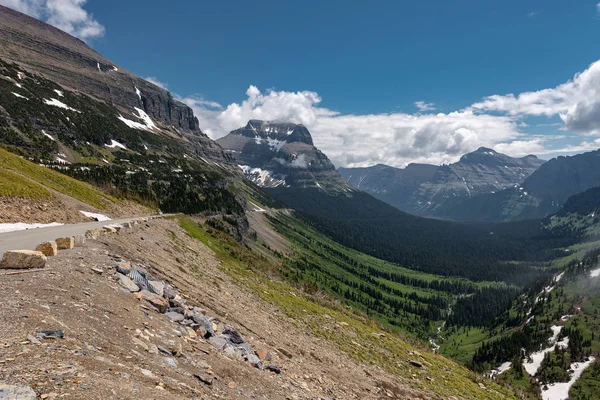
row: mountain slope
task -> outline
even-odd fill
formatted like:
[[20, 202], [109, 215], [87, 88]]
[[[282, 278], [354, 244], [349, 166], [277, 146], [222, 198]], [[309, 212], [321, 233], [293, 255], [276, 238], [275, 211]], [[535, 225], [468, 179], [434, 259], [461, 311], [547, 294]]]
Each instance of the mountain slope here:
[[343, 181], [326, 155], [317, 149], [307, 128], [301, 125], [279, 122], [268, 122], [251, 119], [245, 127], [233, 131], [225, 137], [217, 140], [219, 144], [234, 156], [248, 178], [260, 186], [267, 187], [289, 186], [298, 188], [311, 187], [321, 188], [325, 190], [342, 191], [350, 190], [350, 186]]
[[545, 162], [532, 155], [521, 158], [513, 158], [484, 147], [465, 155], [457, 163], [440, 166], [417, 164], [409, 164], [404, 170], [380, 165], [368, 168], [340, 168], [341, 175], [351, 184], [404, 211], [425, 216], [432, 216], [444, 218], [448, 216], [448, 210], [460, 203], [482, 194], [494, 193], [521, 183]]
[[449, 213], [452, 218], [467, 220], [516, 220], [534, 218], [541, 218], [558, 211], [568, 198], [589, 189], [600, 185], [600, 150], [566, 157], [562, 156], [548, 161], [517, 187], [493, 194], [476, 197], [452, 209]]
[[[154, 132], [189, 142], [190, 146], [201, 155], [221, 159], [225, 158], [223, 152], [200, 131], [197, 120], [189, 107], [174, 99], [168, 91], [150, 83], [124, 70], [93, 50], [80, 40], [47, 24], [0, 5], [0, 59], [10, 63], [17, 63], [26, 75], [39, 74], [56, 83], [67, 90], [80, 93], [116, 108], [115, 117], [121, 115], [128, 119], [143, 125], [147, 125], [144, 120], [146, 115], [154, 122]], [[13, 79], [15, 83], [19, 83], [20, 79]], [[53, 97], [60, 100], [55, 93]]]

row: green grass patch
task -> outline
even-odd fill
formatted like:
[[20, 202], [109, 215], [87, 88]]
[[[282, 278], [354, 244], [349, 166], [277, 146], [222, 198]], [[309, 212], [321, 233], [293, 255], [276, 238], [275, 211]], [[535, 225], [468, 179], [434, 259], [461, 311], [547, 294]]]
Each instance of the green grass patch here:
[[47, 168], [38, 165], [22, 158], [3, 149], [0, 149], [0, 166], [6, 168], [24, 176], [40, 184], [100, 209], [105, 208], [109, 203], [117, 201], [88, 184], [84, 183]]
[[0, 168], [0, 196], [11, 197], [17, 197], [35, 199], [45, 199], [54, 197], [44, 187], [6, 169]]

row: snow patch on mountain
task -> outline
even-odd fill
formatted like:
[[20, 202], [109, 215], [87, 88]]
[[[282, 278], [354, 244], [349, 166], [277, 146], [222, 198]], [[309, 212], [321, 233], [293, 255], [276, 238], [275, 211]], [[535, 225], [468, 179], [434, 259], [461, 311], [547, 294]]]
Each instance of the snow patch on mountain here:
[[557, 342], [557, 340], [563, 328], [559, 326], [553, 326], [551, 327], [553, 334], [549, 341], [550, 346], [540, 351], [531, 354], [528, 360], [524, 361], [523, 366], [530, 376], [533, 376], [537, 373], [546, 354], [554, 351], [555, 347], [562, 348], [568, 348], [569, 338], [567, 337], [563, 338], [561, 341]]
[[242, 170], [247, 178], [259, 186], [264, 187], [275, 187], [282, 186], [286, 184], [285, 177], [280, 177], [283, 179], [276, 178], [272, 175], [274, 175], [272, 171], [264, 170], [260, 168], [253, 168], [249, 166], [245, 165], [238, 165]]
[[150, 117], [146, 112], [139, 108], [134, 107], [138, 114], [136, 117], [143, 121], [141, 122], [134, 121], [126, 118], [121, 115], [119, 115], [118, 119], [125, 123], [129, 127], [134, 129], [151, 131], [158, 128], [157, 127]]
[[45, 99], [43, 100], [46, 105], [48, 105], [72, 111], [79, 113], [81, 113], [81, 111], [77, 110], [54, 98], [49, 99], [51, 100]]
[[113, 148], [118, 148], [116, 147], [123, 149], [123, 150], [127, 150], [126, 146], [118, 142], [113, 139], [111, 139], [111, 143], [109, 144], [105, 144], [106, 147]]
[[569, 391], [572, 385], [580, 378], [583, 373], [590, 365], [594, 363], [595, 359], [594, 357], [590, 357], [588, 361], [583, 362], [579, 363], [572, 363], [571, 366], [572, 373], [569, 382], [564, 382], [548, 384], [546, 389], [542, 389], [542, 396], [543, 400], [567, 400], [569, 397]]

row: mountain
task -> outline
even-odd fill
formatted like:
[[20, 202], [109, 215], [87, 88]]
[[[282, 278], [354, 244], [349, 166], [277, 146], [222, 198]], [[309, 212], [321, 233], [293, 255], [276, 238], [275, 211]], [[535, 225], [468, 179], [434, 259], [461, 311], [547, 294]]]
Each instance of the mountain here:
[[351, 189], [339, 175], [331, 161], [319, 150], [314, 145], [311, 134], [305, 126], [289, 123], [252, 120], [244, 127], [233, 131], [225, 137], [218, 139], [217, 143], [233, 156], [248, 178], [263, 187], [269, 187], [288, 186], [298, 188], [306, 188], [315, 187], [325, 190], [346, 191]]
[[115, 197], [131, 199], [162, 210], [195, 213], [209, 210], [242, 213], [245, 199], [228, 188], [229, 182], [242, 179], [242, 175], [228, 154], [201, 131], [191, 109], [173, 98], [169, 92], [126, 71], [93, 50], [80, 40], [38, 20], [0, 6], [0, 142], [4, 149], [30, 160], [101, 188]]
[[[21, 73], [12, 77], [4, 71], [0, 77], [13, 83], [14, 92], [27, 98], [32, 97], [32, 87], [26, 83], [35, 83], [35, 75], [42, 76], [59, 86], [55, 89], [61, 92], [71, 92], [82, 101], [93, 100], [101, 102], [110, 107], [115, 118], [119, 118], [123, 127], [129, 126], [185, 142], [188, 152], [223, 161], [226, 156], [201, 130], [191, 108], [173, 98], [169, 92], [125, 70], [96, 52], [79, 39], [40, 21], [0, 5], [0, 57], [6, 69], [6, 64], [16, 64]], [[73, 130], [68, 124], [44, 124], [38, 121], [34, 128], [43, 129], [48, 133]], [[66, 102], [58, 92], [44, 93], [47, 104], [58, 106], [65, 104], [76, 110], [75, 106]], [[111, 144], [111, 140], [126, 139], [115, 134], [107, 133], [100, 145]], [[40, 121], [40, 115], [30, 115]]]
[[449, 212], [450, 217], [463, 220], [478, 220], [499, 221], [541, 218], [559, 211], [569, 197], [600, 185], [600, 150], [590, 152], [572, 156], [563, 156], [550, 160], [529, 176], [521, 185], [496, 193], [476, 197], [457, 206]]
[[404, 169], [380, 165], [367, 168], [340, 168], [339, 172], [350, 184], [404, 211], [419, 215], [446, 218], [448, 210], [460, 203], [482, 194], [498, 192], [521, 183], [545, 162], [532, 155], [521, 158], [513, 158], [490, 149], [482, 147], [474, 152], [465, 155], [456, 163], [448, 165], [438, 166], [423, 164], [410, 164]]

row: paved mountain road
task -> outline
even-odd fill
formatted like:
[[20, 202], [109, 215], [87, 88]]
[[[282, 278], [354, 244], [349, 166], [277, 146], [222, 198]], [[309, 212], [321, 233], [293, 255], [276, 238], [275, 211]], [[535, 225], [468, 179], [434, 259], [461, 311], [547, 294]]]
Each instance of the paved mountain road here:
[[38, 244], [58, 238], [78, 235], [83, 234], [88, 230], [93, 229], [101, 229], [103, 226], [124, 223], [142, 219], [145, 217], [135, 217], [131, 218], [94, 222], [75, 224], [67, 224], [59, 226], [33, 229], [10, 232], [0, 233], [0, 258], [6, 251], [13, 250], [35, 250]]

